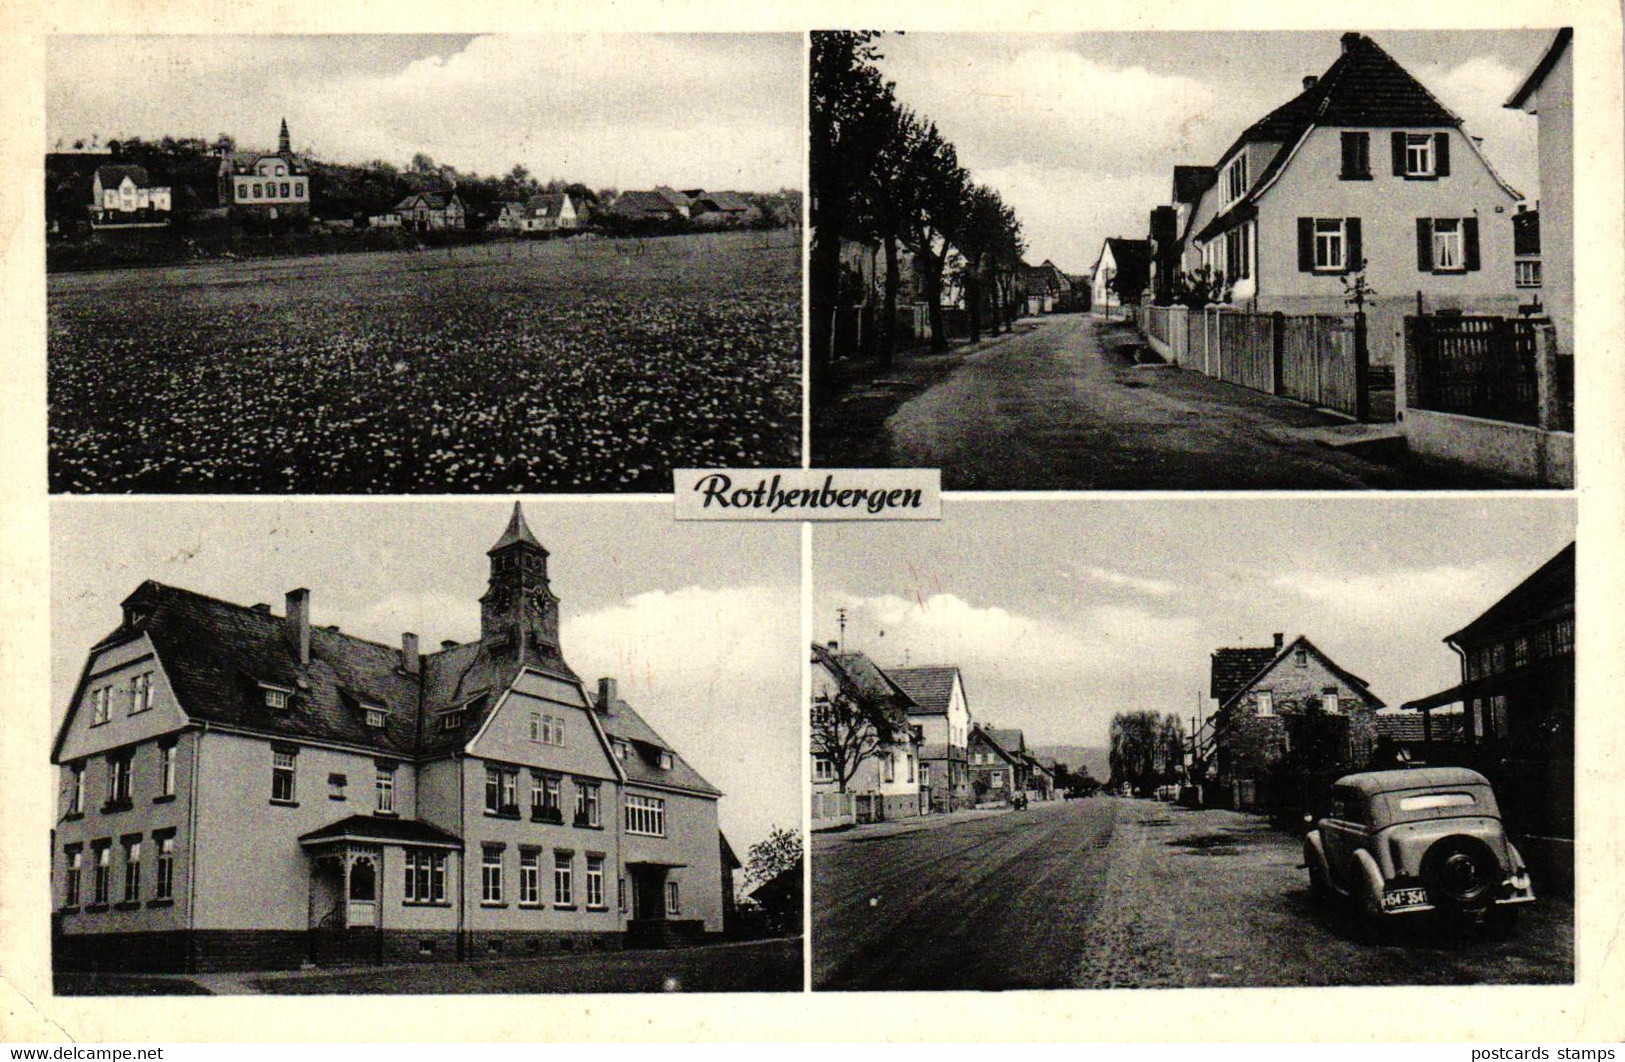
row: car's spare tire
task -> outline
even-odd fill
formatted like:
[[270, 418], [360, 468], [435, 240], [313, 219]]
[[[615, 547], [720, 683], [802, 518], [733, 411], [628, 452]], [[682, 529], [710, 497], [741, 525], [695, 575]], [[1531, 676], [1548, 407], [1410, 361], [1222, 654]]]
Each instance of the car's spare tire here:
[[1421, 874], [1431, 901], [1439, 908], [1463, 910], [1477, 910], [1491, 903], [1502, 876], [1499, 861], [1488, 845], [1479, 838], [1463, 835], [1450, 835], [1431, 845], [1421, 863]]

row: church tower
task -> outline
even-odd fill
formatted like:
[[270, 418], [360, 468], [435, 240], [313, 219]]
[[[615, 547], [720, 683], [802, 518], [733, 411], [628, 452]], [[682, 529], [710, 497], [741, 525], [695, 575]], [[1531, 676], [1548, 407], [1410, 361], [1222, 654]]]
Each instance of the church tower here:
[[291, 138], [285, 118], [281, 121], [279, 136], [279, 147], [278, 152], [280, 155], [287, 156], [291, 155]]
[[490, 566], [487, 592], [481, 597], [481, 639], [490, 654], [519, 666], [529, 665], [574, 678], [563, 658], [559, 635], [559, 600], [551, 591], [547, 570], [548, 553], [529, 529], [520, 505], [516, 502], [506, 530], [488, 553]]

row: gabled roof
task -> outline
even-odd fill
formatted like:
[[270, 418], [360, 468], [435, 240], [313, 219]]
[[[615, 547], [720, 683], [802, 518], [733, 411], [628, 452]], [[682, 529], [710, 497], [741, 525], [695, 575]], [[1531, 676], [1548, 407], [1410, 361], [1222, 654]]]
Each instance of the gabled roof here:
[[690, 197], [682, 192], [666, 186], [657, 186], [653, 193], [675, 208], [686, 208], [691, 206], [692, 201]]
[[1558, 30], [1546, 52], [1528, 77], [1503, 105], [1508, 108], [1522, 109], [1530, 96], [1540, 88], [1546, 78], [1569, 47], [1573, 33], [1572, 27], [1565, 27]]
[[1214, 651], [1211, 655], [1209, 696], [1223, 704], [1242, 688], [1276, 657], [1278, 651], [1274, 646], [1263, 648], [1222, 648]]
[[1026, 751], [1023, 731], [1015, 728], [994, 729], [990, 728], [984, 728], [983, 733], [1000, 746], [1013, 755], [1024, 756]]
[[541, 545], [528, 526], [520, 503], [516, 501], [509, 521], [503, 533], [487, 553], [493, 554], [515, 544], [526, 544], [532, 546], [546, 554], [546, 550]]
[[1222, 698], [1220, 709], [1228, 707], [1285, 659], [1301, 648], [1312, 654], [1330, 671], [1366, 702], [1367, 706], [1375, 709], [1384, 707], [1384, 703], [1371, 692], [1365, 680], [1341, 667], [1304, 636], [1300, 635], [1283, 646], [1278, 652], [1272, 650], [1269, 660], [1232, 692], [1227, 698]]
[[[628, 743], [634, 754], [625, 759], [616, 759], [629, 784], [643, 783], [681, 789], [712, 796], [722, 796], [721, 792], [707, 781], [624, 700], [616, 699], [605, 712], [602, 705], [591, 709], [608, 737]], [[660, 766], [661, 751], [671, 753], [674, 765], [669, 770]]]
[[1187, 204], [1196, 202], [1205, 191], [1215, 183], [1217, 170], [1212, 166], [1194, 165], [1176, 165], [1174, 169], [1173, 182], [1173, 202]]
[[538, 194], [529, 198], [525, 204], [525, 208], [532, 216], [542, 218], [559, 218], [562, 214], [564, 205], [567, 200], [567, 194], [562, 192]]
[[901, 715], [911, 711], [917, 711], [919, 706], [905, 690], [861, 651], [839, 652], [814, 644], [814, 661], [824, 665], [836, 679], [844, 692]]
[[1457, 643], [1525, 623], [1564, 609], [1573, 611], [1576, 578], [1575, 543], [1570, 543], [1465, 627], [1443, 639], [1448, 643]]
[[970, 740], [972, 744], [980, 743], [990, 748], [1007, 762], [1013, 765], [1018, 765], [1022, 762], [1018, 754], [1007, 747], [994, 736], [995, 732], [983, 728], [979, 726], [973, 726], [971, 731]]
[[[1379, 714], [1375, 716], [1376, 733], [1380, 737], [1386, 737], [1403, 744], [1415, 744], [1425, 740], [1424, 719], [1420, 713], [1407, 712], [1402, 714]], [[1460, 741], [1464, 735], [1464, 718], [1461, 712], [1447, 713], [1431, 713], [1431, 736], [1433, 741], [1440, 742]]]
[[286, 161], [294, 175], [302, 174], [305, 170], [304, 158], [292, 153], [284, 154], [278, 151], [245, 149], [232, 151], [221, 156], [222, 162], [231, 168], [233, 173], [250, 173], [261, 159], [275, 157]]
[[676, 212], [676, 205], [656, 191], [628, 191], [620, 194], [609, 208], [612, 213], [623, 214], [647, 214], [654, 213], [668, 215]]
[[954, 666], [923, 666], [917, 667], [889, 669], [885, 672], [917, 706], [914, 710], [914, 714], [945, 714], [949, 708], [955, 683], [959, 676], [959, 669]]
[[463, 844], [458, 836], [431, 824], [414, 819], [403, 819], [392, 817], [355, 814], [299, 836], [300, 844], [312, 844], [343, 839], [350, 839], [391, 843], [440, 846], [461, 849]]
[[139, 165], [116, 164], [99, 166], [95, 172], [95, 177], [99, 178], [104, 188], [117, 187], [127, 176], [139, 188], [150, 187], [151, 183], [146, 169]]
[[719, 830], [719, 837], [720, 853], [723, 869], [727, 871], [741, 869], [743, 865], [723, 832]]
[[695, 196], [689, 197], [695, 201], [708, 205], [712, 210], [727, 212], [747, 212], [751, 207], [750, 203], [734, 192], [725, 191], [721, 192], [702, 192]]

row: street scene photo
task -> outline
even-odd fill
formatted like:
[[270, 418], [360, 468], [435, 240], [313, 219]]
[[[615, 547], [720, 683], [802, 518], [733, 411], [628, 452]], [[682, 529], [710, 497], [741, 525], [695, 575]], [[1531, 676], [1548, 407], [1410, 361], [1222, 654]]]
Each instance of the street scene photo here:
[[1574, 486], [1572, 30], [1423, 32], [812, 33], [810, 73], [810, 454], [813, 466], [939, 468], [945, 490], [1388, 490]]
[[1574, 980], [1575, 517], [1572, 498], [1527, 496], [1484, 502], [1463, 498], [947, 502], [942, 523], [815, 529], [810, 725], [812, 982], [815, 991], [1570, 983]]
[[60, 995], [802, 991], [803, 877], [798, 701], [799, 581], [795, 529], [763, 524], [675, 528], [660, 505], [87, 502], [58, 509], [52, 555], [55, 812], [50, 838], [51, 962]]
[[801, 458], [803, 88], [801, 35], [608, 35], [584, 36], [64, 36], [49, 39], [45, 163], [50, 491], [57, 493], [401, 493], [670, 491], [673, 467], [795, 466]]

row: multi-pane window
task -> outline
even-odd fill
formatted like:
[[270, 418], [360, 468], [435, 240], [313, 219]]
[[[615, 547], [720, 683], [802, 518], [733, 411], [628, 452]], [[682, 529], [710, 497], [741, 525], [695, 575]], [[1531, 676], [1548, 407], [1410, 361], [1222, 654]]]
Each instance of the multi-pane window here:
[[1336, 688], [1328, 688], [1323, 691], [1321, 698], [1321, 706], [1324, 711], [1330, 713], [1337, 713], [1340, 708], [1340, 694]]
[[572, 878], [572, 857], [570, 853], [555, 853], [555, 859], [553, 876], [555, 905], [568, 906], [573, 903]]
[[91, 726], [106, 724], [110, 719], [111, 687], [103, 687], [92, 692], [92, 715]]
[[305, 195], [304, 188], [304, 182], [300, 181], [294, 183], [294, 196], [301, 198]]
[[636, 794], [628, 794], [625, 799], [625, 829], [629, 833], [651, 836], [665, 836], [665, 811], [663, 799]]
[[680, 914], [680, 906], [679, 883], [668, 879], [666, 883], [666, 913], [669, 918]]
[[274, 710], [282, 710], [288, 708], [290, 701], [291, 691], [284, 688], [266, 685], [262, 685], [265, 706]]
[[575, 812], [575, 824], [597, 828], [601, 825], [600, 808], [600, 787], [598, 783], [579, 780], [575, 782], [576, 803]]
[[140, 892], [141, 852], [142, 845], [139, 839], [124, 841], [124, 878], [123, 901], [128, 904], [138, 901]]
[[1270, 716], [1274, 715], [1273, 704], [1273, 692], [1269, 690], [1258, 690], [1255, 695], [1258, 716]]
[[1405, 176], [1412, 177], [1434, 176], [1435, 171], [1434, 138], [1432, 134], [1407, 134], [1405, 138]]
[[172, 900], [173, 894], [174, 863], [175, 857], [175, 840], [172, 835], [157, 840], [157, 848], [155, 870], [155, 900]]
[[131, 695], [130, 714], [136, 714], [149, 710], [152, 706], [152, 672], [141, 672], [131, 678]]
[[108, 773], [107, 804], [112, 807], [127, 805], [131, 798], [132, 753], [127, 751], [110, 755], [108, 761], [109, 768]]
[[1225, 180], [1226, 202], [1231, 203], [1241, 198], [1247, 191], [1249, 183], [1248, 178], [1248, 158], [1245, 152], [1232, 161], [1225, 171]]
[[454, 731], [462, 727], [463, 711], [460, 709], [443, 712], [440, 717], [440, 729], [444, 732]]
[[373, 728], [381, 728], [385, 726], [388, 714], [386, 710], [378, 706], [372, 705], [364, 705], [364, 719], [367, 726]]
[[832, 782], [835, 776], [834, 765], [830, 760], [822, 758], [815, 758], [813, 762], [813, 778], [815, 782]]
[[891, 783], [895, 781], [896, 767], [896, 752], [892, 751], [883, 756], [880, 761], [882, 770], [882, 782]]
[[600, 855], [587, 857], [585, 877], [585, 905], [592, 908], [605, 908], [604, 879], [604, 857]]
[[1433, 268], [1438, 271], [1465, 270], [1462, 224], [1459, 218], [1436, 218], [1432, 224], [1432, 256]]
[[1491, 673], [1496, 674], [1503, 673], [1506, 669], [1506, 646], [1501, 643], [1496, 643], [1491, 648]]
[[1554, 630], [1554, 639], [1557, 653], [1570, 653], [1574, 651], [1575, 628], [1574, 620], [1571, 618], [1558, 621]]
[[522, 850], [520, 861], [519, 900], [520, 905], [539, 905], [539, 882], [540, 854], [538, 850]]
[[489, 903], [501, 903], [503, 899], [502, 878], [502, 851], [500, 847], [488, 846], [483, 849], [481, 870], [482, 902]]
[[445, 880], [446, 855], [442, 852], [411, 849], [406, 851], [405, 866], [404, 898], [408, 903], [442, 903], [446, 900]]
[[289, 182], [280, 182], [280, 193], [281, 197], [286, 198], [290, 196], [290, 186]]
[[1521, 288], [1538, 288], [1542, 286], [1541, 259], [1521, 259], [1514, 262], [1515, 272], [1515, 286]]
[[488, 767], [486, 771], [485, 794], [485, 810], [487, 814], [517, 814], [517, 771], [509, 768]]
[[537, 743], [541, 743], [543, 739], [542, 722], [542, 717], [540, 713], [531, 713], [529, 716], [529, 740]]
[[1225, 233], [1225, 242], [1226, 276], [1231, 279], [1243, 279], [1251, 277], [1251, 244], [1248, 225], [1241, 225]]
[[564, 734], [565, 722], [563, 718], [547, 714], [532, 717], [532, 740], [538, 740], [544, 744], [556, 746], [563, 746], [565, 742]]
[[376, 812], [386, 814], [393, 814], [395, 810], [394, 798], [395, 788], [395, 770], [393, 766], [380, 765], [376, 767], [375, 778]]
[[176, 791], [176, 761], [177, 745], [171, 741], [159, 746], [160, 770], [160, 796], [174, 796]]
[[82, 762], [71, 765], [67, 807], [67, 815], [78, 815], [83, 813], [85, 784], [85, 766]]
[[81, 879], [83, 860], [83, 852], [77, 848], [66, 851], [64, 906], [78, 907], [81, 896]]
[[271, 800], [276, 802], [291, 803], [295, 800], [296, 784], [295, 753], [288, 750], [273, 750], [273, 758]]
[[1527, 636], [1518, 636], [1513, 643], [1513, 667], [1525, 667], [1530, 661], [1530, 642]]
[[104, 905], [108, 903], [110, 894], [111, 852], [110, 842], [103, 842], [96, 847], [94, 854], [95, 862], [92, 903]]
[[1315, 270], [1340, 271], [1345, 267], [1346, 254], [1345, 221], [1340, 218], [1317, 218], [1314, 222], [1314, 257], [1313, 262]]

